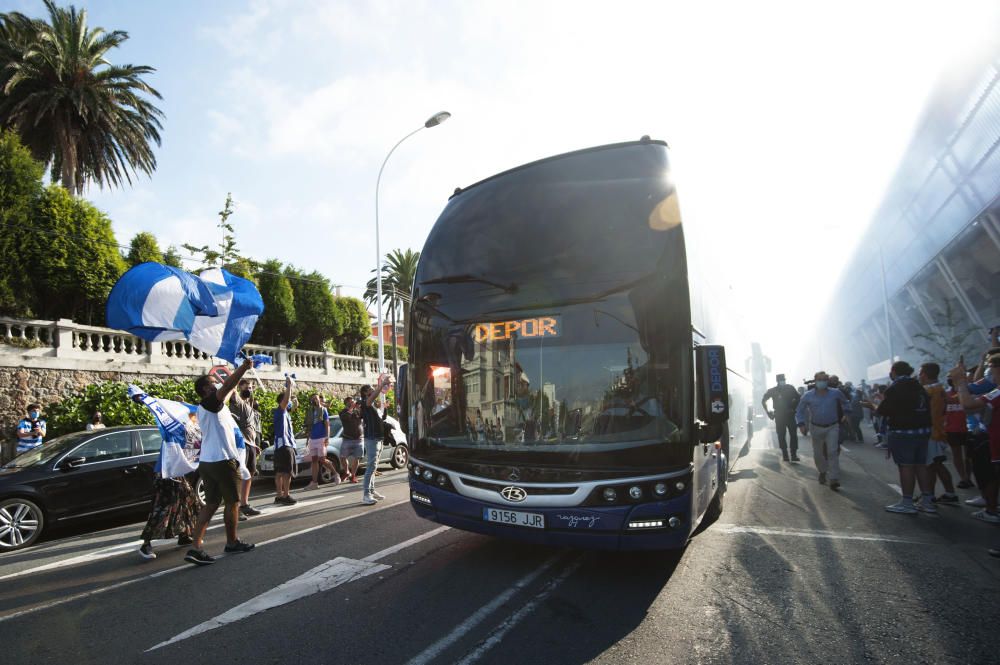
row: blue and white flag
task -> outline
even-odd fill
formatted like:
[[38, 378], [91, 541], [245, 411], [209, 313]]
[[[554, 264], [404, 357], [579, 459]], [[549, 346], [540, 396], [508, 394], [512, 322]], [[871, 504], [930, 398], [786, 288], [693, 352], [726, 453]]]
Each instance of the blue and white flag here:
[[187, 339], [196, 349], [238, 365], [237, 355], [251, 335], [257, 320], [264, 310], [262, 298], [253, 283], [219, 268], [208, 269], [197, 276], [169, 266], [148, 262], [136, 266], [125, 273], [114, 286], [108, 298], [106, 320], [109, 327], [125, 330], [147, 341], [159, 341]]
[[190, 458], [191, 450], [187, 455], [185, 449], [188, 443], [188, 430], [194, 426], [190, 421], [190, 414], [196, 411], [197, 407], [183, 402], [152, 397], [134, 385], [130, 385], [128, 389], [129, 398], [144, 404], [153, 414], [162, 438], [160, 454], [154, 471], [164, 478], [178, 478], [198, 469], [198, 463]]

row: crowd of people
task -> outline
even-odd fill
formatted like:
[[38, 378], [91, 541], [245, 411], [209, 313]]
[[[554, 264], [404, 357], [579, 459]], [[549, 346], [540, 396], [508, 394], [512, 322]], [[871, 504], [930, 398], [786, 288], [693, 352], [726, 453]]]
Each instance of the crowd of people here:
[[[843, 442], [866, 443], [861, 424], [868, 418], [875, 433], [874, 447], [886, 450], [898, 469], [902, 498], [884, 509], [895, 514], [938, 514], [938, 505], [961, 504], [956, 489], [978, 489], [979, 495], [964, 502], [979, 509], [971, 517], [992, 524], [1000, 524], [1000, 512], [997, 505], [1000, 486], [1000, 418], [994, 415], [1000, 404], [1000, 346], [991, 346], [976, 366], [967, 369], [963, 359], [943, 377], [940, 365], [929, 361], [916, 369], [902, 359], [891, 364], [888, 384], [841, 383], [838, 378], [821, 371], [806, 385], [797, 389], [786, 382], [784, 375], [777, 375], [777, 385], [765, 393], [761, 404], [775, 423], [783, 461], [798, 462], [798, 435], [810, 436], [819, 483], [837, 492], [841, 487], [840, 453]], [[1000, 557], [1000, 547], [988, 550], [991, 556]], [[941, 493], [935, 491], [940, 482]]]

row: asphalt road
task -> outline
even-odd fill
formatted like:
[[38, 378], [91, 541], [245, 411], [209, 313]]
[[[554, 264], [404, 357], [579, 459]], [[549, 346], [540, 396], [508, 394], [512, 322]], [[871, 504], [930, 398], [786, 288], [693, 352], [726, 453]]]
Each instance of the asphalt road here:
[[[1000, 543], [1000, 529], [971, 520], [969, 507], [942, 507], [939, 517], [889, 515], [882, 506], [895, 501], [895, 468], [872, 446], [848, 446], [842, 459], [843, 487], [838, 494], [817, 483], [808, 444], [798, 465], [781, 463], [769, 431], [764, 431], [734, 469], [722, 519], [696, 535], [684, 552], [631, 554], [587, 552], [520, 545], [445, 528], [416, 518], [408, 505], [405, 473], [387, 472], [379, 488], [388, 498], [376, 507], [363, 507], [357, 485], [300, 492], [296, 508], [273, 507], [266, 492], [256, 498], [268, 513], [241, 524], [241, 537], [259, 545], [254, 552], [224, 557], [212, 566], [197, 569], [182, 562], [184, 548], [161, 543], [156, 561], [145, 562], [136, 555], [138, 524], [121, 525], [96, 533], [70, 535], [0, 557], [0, 651], [4, 665], [24, 663], [525, 663], [907, 663], [1000, 663], [1000, 561], [987, 557], [985, 548]], [[209, 552], [220, 552], [224, 541], [217, 526], [206, 541]]]

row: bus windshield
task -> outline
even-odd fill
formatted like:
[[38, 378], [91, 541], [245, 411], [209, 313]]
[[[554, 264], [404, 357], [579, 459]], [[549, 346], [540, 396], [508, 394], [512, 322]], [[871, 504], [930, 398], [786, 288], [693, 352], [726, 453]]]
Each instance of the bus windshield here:
[[438, 221], [422, 252], [411, 313], [411, 422], [415, 454], [458, 449], [579, 454], [656, 446], [690, 440], [691, 333], [686, 263], [673, 192], [666, 176], [665, 151], [658, 146], [635, 145], [599, 153], [592, 152], [541, 162], [485, 181], [455, 198]]

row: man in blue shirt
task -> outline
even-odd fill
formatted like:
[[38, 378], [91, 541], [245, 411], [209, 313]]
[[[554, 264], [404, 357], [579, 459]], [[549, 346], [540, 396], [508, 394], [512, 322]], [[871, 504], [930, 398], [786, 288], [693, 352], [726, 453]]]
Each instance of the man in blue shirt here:
[[273, 455], [276, 493], [274, 503], [281, 505], [294, 505], [298, 501], [289, 495], [291, 480], [297, 467], [293, 427], [290, 412], [293, 407], [293, 399], [294, 381], [287, 375], [285, 388], [279, 397], [277, 408], [273, 410], [273, 422], [275, 451]]
[[20, 454], [27, 451], [42, 445], [46, 432], [46, 423], [45, 419], [41, 417], [41, 408], [38, 403], [28, 404], [26, 418], [19, 421], [17, 429], [17, 439], [16, 454]]
[[803, 436], [811, 434], [814, 462], [819, 473], [818, 482], [825, 485], [829, 473], [829, 487], [836, 492], [840, 486], [839, 451], [839, 430], [840, 424], [850, 412], [850, 403], [840, 390], [830, 388], [828, 375], [821, 371], [814, 375], [815, 387], [804, 394], [796, 410], [796, 422]]

